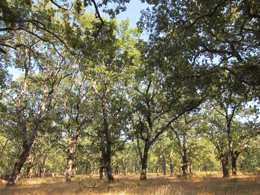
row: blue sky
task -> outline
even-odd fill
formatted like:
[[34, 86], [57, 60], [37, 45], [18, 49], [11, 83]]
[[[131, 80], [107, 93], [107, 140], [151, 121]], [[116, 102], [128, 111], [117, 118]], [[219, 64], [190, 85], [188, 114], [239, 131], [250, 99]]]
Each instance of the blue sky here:
[[141, 10], [146, 9], [148, 5], [145, 3], [141, 3], [140, 0], [133, 0], [131, 1], [125, 6], [127, 6], [127, 10], [121, 13], [117, 16], [117, 19], [121, 21], [122, 20], [128, 18], [130, 19], [130, 26], [132, 27], [136, 27], [136, 23], [137, 23], [141, 15]]

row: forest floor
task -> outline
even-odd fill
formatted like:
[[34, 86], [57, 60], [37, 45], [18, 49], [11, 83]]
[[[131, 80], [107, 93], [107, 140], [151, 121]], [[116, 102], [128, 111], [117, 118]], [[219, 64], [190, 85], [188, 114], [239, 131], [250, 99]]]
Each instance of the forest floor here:
[[153, 195], [200, 195], [260, 195], [260, 174], [245, 174], [239, 173], [238, 176], [227, 179], [223, 179], [220, 173], [198, 173], [186, 178], [174, 175], [175, 176], [158, 176], [155, 174], [148, 174], [148, 181], [139, 181], [139, 175], [115, 176], [116, 180], [114, 183], [109, 183], [105, 180], [99, 180], [97, 176], [76, 176], [72, 182], [66, 183], [64, 177], [48, 178], [33, 178], [31, 179], [27, 178], [21, 179], [16, 186], [9, 187], [5, 187], [4, 182], [0, 180], [0, 195], [77, 195], [90, 194], [88, 195], [101, 194], [114, 194], [124, 195], [128, 194]]

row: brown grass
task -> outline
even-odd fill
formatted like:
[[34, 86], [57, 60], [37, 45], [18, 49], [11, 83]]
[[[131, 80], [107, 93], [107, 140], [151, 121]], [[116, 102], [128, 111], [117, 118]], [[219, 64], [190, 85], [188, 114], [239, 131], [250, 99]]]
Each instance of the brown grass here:
[[77, 195], [81, 195], [88, 194], [92, 195], [97, 194], [119, 194], [124, 195], [131, 194], [154, 195], [181, 195], [185, 194], [192, 195], [234, 195], [260, 195], [260, 176], [251, 174], [239, 174], [238, 176], [228, 179], [223, 179], [219, 173], [200, 173], [188, 178], [184, 178], [176, 176], [157, 176], [154, 174], [148, 174], [148, 181], [139, 181], [139, 175], [116, 176], [116, 182], [110, 184], [104, 180], [100, 181], [97, 176], [90, 177], [88, 176], [77, 176], [72, 182], [68, 183], [65, 182], [65, 178], [44, 178], [22, 179], [16, 186], [10, 187], [5, 187], [2, 181], [0, 184], [0, 195]]

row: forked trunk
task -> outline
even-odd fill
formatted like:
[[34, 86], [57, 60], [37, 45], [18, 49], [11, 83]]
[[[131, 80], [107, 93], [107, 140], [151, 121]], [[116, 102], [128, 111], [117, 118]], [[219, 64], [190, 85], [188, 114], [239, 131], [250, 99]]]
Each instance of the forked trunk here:
[[223, 153], [225, 154], [221, 154], [220, 157], [221, 162], [222, 166], [223, 178], [229, 178], [230, 176], [229, 172], [228, 159], [228, 153]]

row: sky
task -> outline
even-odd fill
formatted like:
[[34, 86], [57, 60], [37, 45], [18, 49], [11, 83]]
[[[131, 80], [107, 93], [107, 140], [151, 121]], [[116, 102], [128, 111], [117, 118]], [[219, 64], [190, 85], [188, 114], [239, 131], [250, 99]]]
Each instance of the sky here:
[[136, 23], [137, 23], [141, 15], [140, 11], [147, 8], [147, 4], [139, 2], [141, 1], [139, 0], [133, 0], [131, 1], [125, 6], [127, 6], [127, 10], [121, 13], [117, 16], [117, 19], [120, 21], [125, 19], [128, 18], [130, 19], [130, 26], [132, 27], [136, 27]]
[[[127, 8], [126, 11], [123, 12], [118, 15], [117, 16], [116, 18], [120, 21], [125, 20], [123, 19], [129, 18], [130, 22], [130, 27], [136, 27], [136, 23], [138, 22], [141, 15], [141, 10], [145, 9], [147, 8], [147, 4], [139, 2], [141, 1], [139, 0], [131, 0], [130, 3], [126, 4]], [[8, 70], [11, 75], [12, 75], [12, 79], [15, 80], [21, 75], [21, 72], [18, 70], [12, 67], [9, 67]], [[142, 38], [144, 38], [147, 36], [143, 35]], [[102, 13], [101, 14], [102, 16]]]

